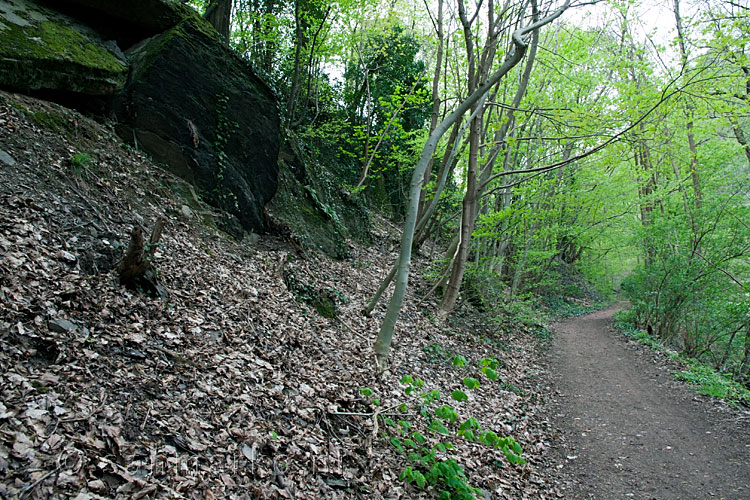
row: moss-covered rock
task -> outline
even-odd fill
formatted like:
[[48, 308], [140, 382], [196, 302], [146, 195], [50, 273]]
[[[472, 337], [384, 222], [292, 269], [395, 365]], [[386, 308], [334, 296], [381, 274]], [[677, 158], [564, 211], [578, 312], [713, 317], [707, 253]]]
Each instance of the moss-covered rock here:
[[83, 21], [94, 28], [108, 38], [116, 40], [122, 48], [126, 49], [140, 41], [168, 30], [172, 28], [187, 18], [196, 14], [193, 9], [176, 0], [132, 0], [124, 1], [102, 0], [54, 0], [55, 8]]
[[289, 136], [283, 146], [279, 159], [279, 190], [267, 208], [291, 229], [304, 247], [338, 259], [348, 258], [349, 254], [348, 238], [366, 244], [370, 242], [370, 225], [367, 210], [359, 203], [350, 199], [337, 183], [336, 179], [324, 166], [313, 160], [305, 153], [295, 137]]
[[278, 168], [277, 161], [280, 139], [280, 119], [275, 97], [269, 87], [255, 75], [247, 63], [225, 46], [212, 26], [195, 14], [173, 28], [134, 46], [126, 52], [131, 65], [131, 74], [123, 94], [115, 100], [114, 110], [118, 118], [117, 132], [125, 141], [133, 141], [176, 174], [191, 182], [209, 203], [235, 216], [245, 229], [261, 233], [264, 228], [264, 206], [276, 192]]
[[63, 15], [29, 0], [0, 0], [0, 86], [16, 90], [26, 91], [45, 90], [72, 92], [96, 96], [110, 96], [122, 89], [127, 78], [128, 67], [124, 58], [114, 42], [106, 42], [94, 31]]

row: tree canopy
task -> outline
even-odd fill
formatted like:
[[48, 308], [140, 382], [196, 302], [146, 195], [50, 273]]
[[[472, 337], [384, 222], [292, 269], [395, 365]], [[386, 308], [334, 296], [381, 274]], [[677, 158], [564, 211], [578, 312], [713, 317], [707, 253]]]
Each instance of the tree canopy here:
[[644, 1], [616, 1], [591, 5], [559, 2], [411, 1], [234, 0], [229, 42], [269, 80], [280, 95], [287, 129], [332, 170], [348, 192], [404, 226], [400, 257], [367, 311], [371, 311], [394, 276], [397, 286], [376, 347], [380, 361], [386, 361], [412, 254], [429, 238], [444, 250], [429, 273], [442, 297], [441, 317], [450, 315], [461, 297], [480, 307], [496, 310], [531, 293], [545, 297], [566, 292], [565, 277], [571, 270], [582, 273], [606, 295], [625, 294], [633, 304], [632, 321], [675, 347], [746, 380], [750, 375], [750, 143], [750, 62], [747, 50], [750, 33], [750, 9], [745, 1], [703, 0], [656, 6]]

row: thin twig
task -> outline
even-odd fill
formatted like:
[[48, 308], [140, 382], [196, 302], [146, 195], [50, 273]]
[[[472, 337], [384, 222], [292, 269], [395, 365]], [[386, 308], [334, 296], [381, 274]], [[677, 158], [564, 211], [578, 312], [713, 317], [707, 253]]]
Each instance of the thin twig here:
[[52, 475], [57, 473], [61, 470], [61, 465], [58, 465], [55, 469], [48, 472], [34, 482], [28, 485], [22, 489], [19, 498], [23, 499], [28, 497], [35, 488], [42, 482]]

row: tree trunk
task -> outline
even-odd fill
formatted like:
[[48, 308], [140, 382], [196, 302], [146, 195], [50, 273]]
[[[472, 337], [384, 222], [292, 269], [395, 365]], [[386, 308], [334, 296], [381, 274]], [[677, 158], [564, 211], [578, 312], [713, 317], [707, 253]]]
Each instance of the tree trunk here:
[[742, 147], [746, 157], [748, 161], [748, 166], [750, 169], [750, 145], [747, 140], [743, 130], [738, 123], [734, 120], [730, 120], [733, 130], [736, 139], [738, 143]]
[[301, 87], [302, 59], [302, 52], [306, 49], [307, 43], [307, 37], [306, 35], [308, 26], [304, 16], [300, 8], [300, 0], [295, 0], [294, 4], [295, 14], [295, 45], [294, 68], [291, 85], [287, 101], [287, 118], [286, 116], [287, 125], [291, 125], [296, 119], [296, 109]]
[[521, 282], [531, 244], [536, 230], [537, 224], [535, 223], [528, 231], [524, 230], [524, 248], [520, 259], [515, 268], [512, 281], [511, 282], [510, 293], [511, 297], [516, 295], [521, 284]]
[[[452, 133], [453, 147], [447, 150], [440, 173], [440, 178], [437, 186], [435, 195], [424, 213], [420, 215], [414, 231], [416, 236], [412, 238], [413, 243], [413, 247], [412, 251], [415, 251], [418, 245], [414, 244], [415, 240], [423, 238], [426, 226], [437, 207], [441, 193], [454, 164], [454, 160], [458, 150], [458, 146], [468, 125], [476, 115], [476, 110], [465, 125], [460, 127], [460, 123], [456, 122]], [[372, 312], [383, 293], [395, 276], [398, 265], [398, 260], [392, 267], [388, 274], [368, 304], [361, 312], [368, 317]], [[447, 164], [451, 164], [451, 168], [446, 168]]]
[[[522, 60], [528, 46], [523, 37], [558, 18], [570, 6], [570, 0], [566, 0], [564, 4], [547, 17], [526, 27], [516, 29], [512, 36], [513, 46], [502, 65], [452, 112], [440, 123], [428, 138], [412, 175], [399, 259], [396, 286], [374, 346], [378, 368], [383, 371], [386, 367], [396, 321], [400, 312], [408, 283], [408, 275], [410, 267], [412, 246], [421, 189], [425, 170], [435, 151], [440, 139], [452, 125], [489, 92], [491, 88]], [[532, 4], [536, 8], [536, 1], [532, 0]]]
[[[433, 132], [438, 123], [441, 100], [439, 94], [439, 86], [441, 75], [442, 62], [444, 47], [443, 0], [438, 0], [438, 12], [436, 22], [436, 28], [438, 40], [438, 47], [436, 57], [435, 73], [433, 77], [432, 92], [433, 105], [430, 124], [429, 133]], [[433, 158], [426, 167], [423, 183], [423, 188], [420, 194], [419, 209], [419, 214], [424, 213], [426, 206], [425, 200], [426, 196], [426, 190], [432, 176]]]
[[[470, 139], [470, 148], [466, 192], [462, 205], [463, 210], [461, 219], [459, 251], [453, 263], [453, 267], [444, 298], [440, 307], [440, 315], [444, 319], [453, 311], [461, 286], [471, 243], [472, 234], [479, 211], [478, 198], [482, 189], [491, 172], [494, 161], [490, 161], [482, 170], [482, 180], [478, 180], [478, 154], [482, 120], [481, 111], [473, 124]], [[527, 88], [538, 42], [538, 31], [532, 34], [532, 41], [528, 59], [520, 83], [513, 100], [513, 108], [518, 106]], [[508, 131], [512, 125], [513, 112], [511, 109], [508, 119], [498, 130], [495, 136], [497, 143], [494, 147], [496, 151], [491, 156], [493, 160], [502, 145]], [[482, 58], [482, 65], [490, 65], [492, 61], [491, 56], [492, 52], [485, 50], [486, 57]], [[465, 30], [470, 32], [469, 27], [465, 25]]]
[[[694, 106], [689, 102], [686, 107], [687, 122], [686, 129], [690, 154], [690, 172], [695, 199], [695, 204], [696, 208], [700, 208], [702, 203], [702, 193], [697, 162], [697, 148], [694, 133]], [[679, 0], [673, 0], [674, 12], [678, 38], [678, 43], [683, 67], [683, 71], [687, 71], [688, 59], [685, 42], [685, 37], [684, 30], [680, 13], [680, 5]]]
[[233, 0], [210, 0], [209, 4], [204, 15], [204, 17], [215, 29], [224, 40], [227, 45], [229, 44], [230, 31], [232, 8]]
[[458, 251], [453, 261], [451, 274], [440, 309], [440, 315], [444, 320], [454, 309], [464, 274], [471, 241], [471, 237], [474, 227], [477, 202], [477, 170], [480, 128], [481, 124], [481, 111], [478, 116], [472, 120], [472, 129], [470, 133], [469, 156], [466, 193], [463, 198]]

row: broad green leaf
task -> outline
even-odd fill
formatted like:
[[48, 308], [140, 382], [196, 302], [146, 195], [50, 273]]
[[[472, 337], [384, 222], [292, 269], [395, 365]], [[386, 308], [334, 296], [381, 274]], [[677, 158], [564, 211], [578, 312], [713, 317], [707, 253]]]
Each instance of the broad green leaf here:
[[459, 402], [466, 401], [468, 400], [468, 396], [462, 391], [458, 390], [454, 390], [452, 393], [452, 398], [457, 401]]
[[463, 378], [463, 382], [466, 387], [470, 389], [474, 389], [480, 387], [480, 384], [478, 380], [474, 378], [470, 377]]

